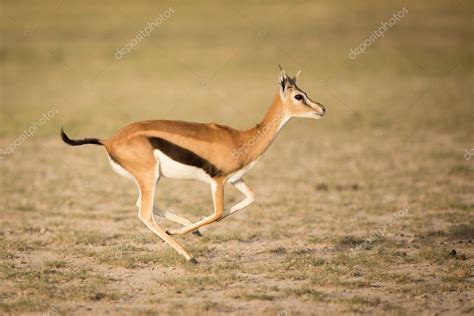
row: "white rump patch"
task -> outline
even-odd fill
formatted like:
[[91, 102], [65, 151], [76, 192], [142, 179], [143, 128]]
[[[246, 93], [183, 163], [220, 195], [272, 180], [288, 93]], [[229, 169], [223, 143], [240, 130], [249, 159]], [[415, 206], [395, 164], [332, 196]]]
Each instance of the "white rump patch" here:
[[115, 172], [121, 176], [123, 176], [129, 178], [134, 178], [130, 173], [117, 163], [108, 155], [107, 155], [109, 159], [110, 164]]

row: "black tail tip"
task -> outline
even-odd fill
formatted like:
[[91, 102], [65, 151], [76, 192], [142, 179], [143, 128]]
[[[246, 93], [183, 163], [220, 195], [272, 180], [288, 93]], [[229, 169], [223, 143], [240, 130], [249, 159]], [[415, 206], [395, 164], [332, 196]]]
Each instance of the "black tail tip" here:
[[61, 126], [60, 133], [61, 137], [64, 142], [68, 144], [71, 144], [72, 143], [70, 138], [67, 135], [62, 127]]
[[86, 144], [103, 145], [102, 141], [96, 138], [92, 138], [74, 139], [70, 139], [64, 131], [62, 127], [61, 130], [61, 137], [64, 142], [69, 145], [74, 146], [84, 145]]

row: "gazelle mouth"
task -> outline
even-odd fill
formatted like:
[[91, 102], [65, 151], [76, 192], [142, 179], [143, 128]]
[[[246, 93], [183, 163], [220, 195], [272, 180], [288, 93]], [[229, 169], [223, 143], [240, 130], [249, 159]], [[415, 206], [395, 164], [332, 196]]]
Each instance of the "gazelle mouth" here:
[[311, 112], [311, 117], [315, 119], [319, 119], [323, 118], [324, 114], [325, 113], [321, 114], [317, 112], [313, 112], [312, 114]]

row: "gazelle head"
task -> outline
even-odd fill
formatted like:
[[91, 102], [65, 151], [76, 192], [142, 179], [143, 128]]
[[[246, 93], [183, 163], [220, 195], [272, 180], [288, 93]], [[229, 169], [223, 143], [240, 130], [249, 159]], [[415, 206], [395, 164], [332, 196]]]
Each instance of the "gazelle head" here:
[[310, 99], [306, 92], [305, 92], [296, 85], [296, 80], [300, 72], [300, 71], [293, 77], [288, 76], [284, 70], [280, 67], [281, 71], [279, 76], [280, 90], [280, 97], [286, 109], [291, 115], [293, 117], [301, 117], [319, 119], [323, 117], [326, 111], [324, 106], [318, 102]]

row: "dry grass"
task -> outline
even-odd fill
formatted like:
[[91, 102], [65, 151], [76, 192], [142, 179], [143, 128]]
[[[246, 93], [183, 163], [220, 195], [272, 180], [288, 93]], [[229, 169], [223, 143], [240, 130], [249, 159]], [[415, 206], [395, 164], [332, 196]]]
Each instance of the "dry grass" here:
[[[0, 310], [6, 314], [31, 313], [67, 314], [102, 313], [148, 314], [286, 314], [334, 313], [419, 314], [473, 314], [474, 159], [464, 160], [465, 149], [473, 148], [472, 65], [472, 6], [471, 2], [366, 3], [274, 2], [267, 4], [252, 2], [203, 3], [171, 2], [158, 5], [154, 2], [4, 2], [0, 24], [3, 40], [0, 52], [2, 75], [2, 110], [0, 114], [0, 149], [7, 146], [44, 113], [56, 106], [59, 113], [5, 159], [0, 160], [1, 185]], [[242, 128], [252, 126], [264, 113], [276, 89], [277, 64], [282, 63], [291, 73], [302, 67], [301, 86], [328, 107], [328, 115], [323, 121], [290, 121], [263, 159], [245, 179], [257, 192], [257, 202], [242, 212], [208, 228], [202, 238], [187, 236], [181, 240], [201, 262], [191, 266], [144, 227], [137, 218], [135, 186], [112, 172], [101, 148], [91, 147], [72, 148], [62, 145], [57, 134], [63, 124], [72, 136], [106, 137], [128, 122], [152, 118], [214, 121]], [[200, 183], [166, 180], [159, 184], [157, 202], [195, 220], [210, 212], [210, 190]], [[371, 31], [405, 5], [410, 13], [354, 61], [348, 58], [349, 49], [357, 46]], [[138, 31], [171, 5], [176, 13], [122, 60], [114, 59], [115, 48], [125, 45]], [[230, 186], [225, 195], [229, 204], [241, 198]], [[385, 224], [403, 207], [408, 212], [391, 224]], [[369, 243], [365, 240], [384, 227], [383, 232]]]

